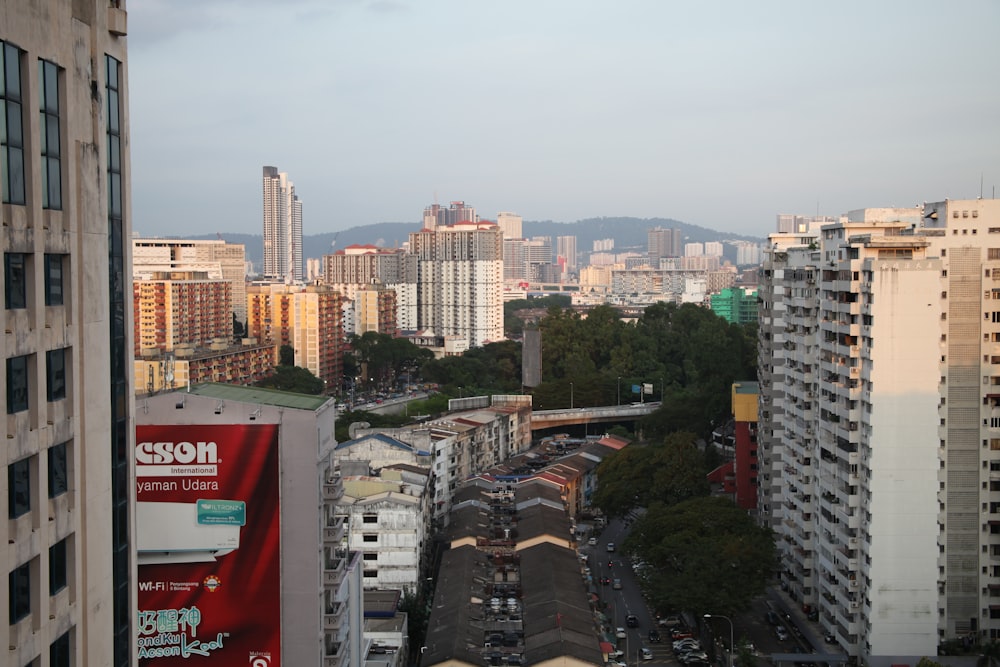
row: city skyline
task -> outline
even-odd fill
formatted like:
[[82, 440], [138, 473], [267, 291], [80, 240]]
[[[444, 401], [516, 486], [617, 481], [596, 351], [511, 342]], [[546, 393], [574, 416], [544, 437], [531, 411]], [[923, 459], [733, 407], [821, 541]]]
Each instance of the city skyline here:
[[[505, 4], [502, 8], [455, 2], [407, 4], [397, 2], [189, 3], [144, 2], [130, 7], [129, 28], [133, 141], [135, 231], [146, 236], [259, 230], [259, 165], [281, 164], [309, 204], [309, 234], [383, 222], [418, 222], [427, 203], [472, 200], [484, 219], [513, 210], [525, 219], [567, 222], [600, 216], [664, 217], [737, 234], [767, 235], [778, 213], [837, 215], [862, 206], [914, 205], [925, 199], [991, 197], [1000, 178], [997, 162], [999, 93], [990, 85], [1000, 48], [988, 31], [1000, 16], [997, 4], [976, 0], [948, 7], [928, 2], [849, 3], [823, 7], [784, 3], [759, 8], [724, 2], [688, 7], [646, 1], [610, 8], [594, 3]], [[258, 83], [261, 78], [282, 81], [296, 103]], [[943, 84], [949, 95], [926, 93]]]

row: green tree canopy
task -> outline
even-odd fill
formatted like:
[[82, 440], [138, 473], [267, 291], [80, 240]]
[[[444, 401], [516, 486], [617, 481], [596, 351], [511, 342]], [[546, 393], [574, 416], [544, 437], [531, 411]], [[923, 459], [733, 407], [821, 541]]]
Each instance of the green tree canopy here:
[[639, 557], [646, 563], [640, 578], [640, 584], [654, 607], [661, 611], [696, 610], [727, 615], [747, 609], [753, 597], [763, 593], [778, 563], [772, 532], [758, 525], [727, 497], [700, 496], [669, 506], [659, 502], [649, 506], [646, 513], [634, 524], [623, 546], [626, 551]]
[[609, 516], [619, 516], [636, 507], [648, 507], [655, 503], [670, 505], [697, 496], [703, 496], [709, 493], [704, 455], [694, 446], [695, 436], [687, 432], [677, 432], [665, 438], [662, 444], [642, 446], [631, 445], [605, 458], [597, 469], [599, 484], [592, 501]]
[[316, 395], [322, 394], [325, 388], [323, 380], [319, 379], [307, 369], [295, 366], [279, 365], [274, 368], [274, 372], [269, 376], [259, 381], [256, 386], [286, 391]]

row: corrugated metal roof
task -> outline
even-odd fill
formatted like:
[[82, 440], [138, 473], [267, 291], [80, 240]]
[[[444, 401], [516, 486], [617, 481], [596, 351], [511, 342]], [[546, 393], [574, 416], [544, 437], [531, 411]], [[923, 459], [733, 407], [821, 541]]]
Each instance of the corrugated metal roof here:
[[192, 386], [188, 393], [223, 400], [231, 400], [239, 402], [252, 403], [315, 411], [334, 399], [328, 397], [275, 390], [271, 389], [216, 383], [207, 383]]

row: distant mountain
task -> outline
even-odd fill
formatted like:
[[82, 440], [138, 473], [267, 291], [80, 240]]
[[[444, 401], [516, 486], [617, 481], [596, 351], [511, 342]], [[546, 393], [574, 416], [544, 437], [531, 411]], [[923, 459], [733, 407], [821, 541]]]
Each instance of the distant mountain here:
[[[523, 221], [524, 237], [551, 236], [554, 249], [556, 236], [577, 236], [577, 249], [581, 252], [589, 252], [595, 240], [614, 238], [616, 250], [646, 251], [648, 230], [657, 227], [681, 229], [685, 242], [699, 242], [733, 240], [742, 240], [763, 243], [766, 238], [725, 233], [671, 219], [658, 218], [604, 217], [580, 220], [572, 223], [562, 223], [550, 221]], [[327, 232], [303, 237], [303, 257], [318, 258], [354, 244], [370, 244], [388, 248], [399, 247], [409, 239], [409, 234], [421, 230], [420, 222], [389, 222], [349, 228], [338, 232]], [[247, 260], [260, 267], [263, 261], [263, 235], [236, 233], [221, 233], [221, 238], [230, 243], [239, 243], [245, 246]], [[214, 234], [185, 237], [196, 239], [211, 239], [219, 237]]]

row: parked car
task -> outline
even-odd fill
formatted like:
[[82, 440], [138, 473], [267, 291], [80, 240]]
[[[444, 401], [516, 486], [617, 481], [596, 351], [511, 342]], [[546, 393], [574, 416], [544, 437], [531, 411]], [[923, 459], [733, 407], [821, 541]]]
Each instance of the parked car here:
[[675, 654], [680, 654], [680, 653], [701, 648], [700, 642], [697, 639], [691, 638], [675, 641], [672, 646]]
[[678, 626], [682, 624], [681, 616], [675, 615], [669, 615], [664, 617], [660, 617], [656, 623], [661, 627], [665, 627], [670, 628]]
[[671, 632], [671, 636], [673, 640], [676, 640], [689, 638], [693, 638], [694, 634], [690, 630], [679, 628], [674, 628]]
[[704, 651], [694, 650], [678, 656], [678, 660], [683, 664], [688, 665], [694, 663], [709, 662], [709, 656]]
[[766, 611], [765, 618], [767, 622], [773, 625], [780, 625], [780, 617], [773, 611]]

